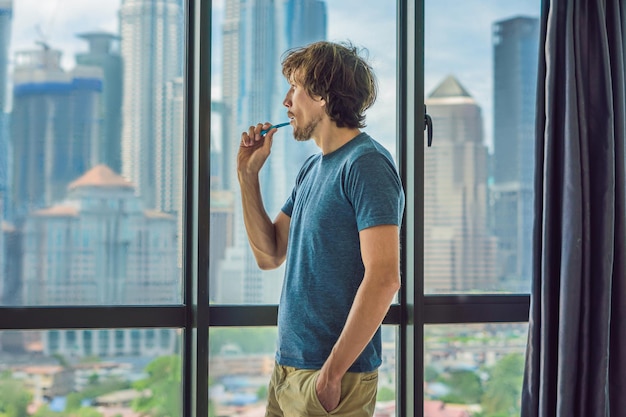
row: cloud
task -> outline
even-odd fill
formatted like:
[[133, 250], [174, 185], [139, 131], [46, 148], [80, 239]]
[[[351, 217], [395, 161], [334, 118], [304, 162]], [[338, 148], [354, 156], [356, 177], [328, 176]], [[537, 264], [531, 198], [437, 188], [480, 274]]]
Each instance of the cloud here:
[[36, 49], [35, 41], [45, 41], [53, 48], [63, 51], [64, 67], [70, 65], [76, 52], [86, 50], [86, 43], [77, 39], [76, 34], [89, 31], [100, 30], [116, 33], [118, 29], [118, 13], [120, 2], [116, 1], [52, 0], [43, 1], [39, 0], [15, 0], [13, 8], [12, 36], [11, 51]]

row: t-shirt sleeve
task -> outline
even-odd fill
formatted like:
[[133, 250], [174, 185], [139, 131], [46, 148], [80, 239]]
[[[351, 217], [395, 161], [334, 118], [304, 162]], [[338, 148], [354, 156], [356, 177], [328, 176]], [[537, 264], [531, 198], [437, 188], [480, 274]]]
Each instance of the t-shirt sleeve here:
[[287, 216], [292, 217], [293, 207], [294, 209], [294, 204], [298, 190], [303, 180], [310, 168], [310, 166], [316, 155], [311, 155], [305, 162], [298, 173], [296, 177], [295, 184], [291, 192], [283, 206], [282, 205], [281, 211], [287, 215]]
[[281, 211], [285, 214], [290, 217], [292, 217], [292, 215], [294, 204], [296, 192], [296, 188], [295, 186], [284, 204], [281, 209]]
[[398, 173], [393, 161], [381, 153], [373, 152], [361, 156], [353, 163], [348, 173], [345, 185], [346, 191], [355, 211], [358, 231], [371, 227], [381, 225], [401, 225], [404, 208], [404, 193]]

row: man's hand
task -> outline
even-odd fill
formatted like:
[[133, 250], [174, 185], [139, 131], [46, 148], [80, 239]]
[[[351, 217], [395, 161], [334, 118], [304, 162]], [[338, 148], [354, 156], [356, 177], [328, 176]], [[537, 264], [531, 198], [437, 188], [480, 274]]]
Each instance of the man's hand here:
[[319, 400], [324, 409], [329, 413], [338, 407], [341, 397], [341, 379], [337, 382], [331, 382], [325, 377], [322, 369], [316, 381], [316, 392]]
[[269, 156], [271, 148], [273, 135], [278, 129], [272, 129], [264, 135], [260, 133], [263, 129], [267, 129], [272, 125], [266, 121], [265, 125], [260, 123], [255, 126], [250, 126], [248, 132], [242, 132], [240, 146], [237, 159], [237, 169], [239, 175], [257, 175], [260, 170]]

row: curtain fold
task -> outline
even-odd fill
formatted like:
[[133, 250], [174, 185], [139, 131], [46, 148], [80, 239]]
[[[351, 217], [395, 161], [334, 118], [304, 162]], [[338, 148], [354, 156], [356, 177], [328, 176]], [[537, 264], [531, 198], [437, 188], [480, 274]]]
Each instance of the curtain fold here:
[[626, 112], [624, 38], [625, 6], [618, 0], [543, 0], [537, 94], [535, 190], [535, 219], [533, 241], [533, 275], [528, 343], [522, 397], [522, 417], [576, 417], [626, 416], [626, 408], [626, 230], [624, 152]]

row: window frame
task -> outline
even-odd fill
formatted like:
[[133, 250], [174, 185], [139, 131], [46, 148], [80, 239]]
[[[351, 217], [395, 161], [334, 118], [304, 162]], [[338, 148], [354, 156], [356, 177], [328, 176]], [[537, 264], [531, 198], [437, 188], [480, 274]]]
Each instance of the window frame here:
[[[211, 24], [212, 2], [208, 0], [185, 0], [185, 25], [186, 35], [185, 64], [185, 136], [184, 227], [183, 304], [162, 306], [92, 306], [16, 307], [0, 306], [0, 331], [22, 330], [146, 328], [174, 328], [183, 330], [183, 371], [182, 380], [183, 416], [206, 416], [208, 412], [208, 353], [210, 327], [276, 326], [277, 305], [208, 305], [208, 280], [197, 278], [209, 276], [209, 228], [210, 194]], [[392, 305], [383, 324], [398, 326], [397, 395], [397, 416], [423, 416], [424, 325], [476, 323], [527, 322], [530, 304], [530, 294], [425, 295], [423, 263], [424, 231], [423, 205], [418, 206], [424, 195], [424, 151], [423, 139], [424, 123], [424, 0], [397, 0], [398, 68], [397, 72], [398, 106], [398, 150], [400, 175], [407, 193], [407, 207], [401, 233], [402, 255], [401, 263], [402, 283], [397, 304]]]

